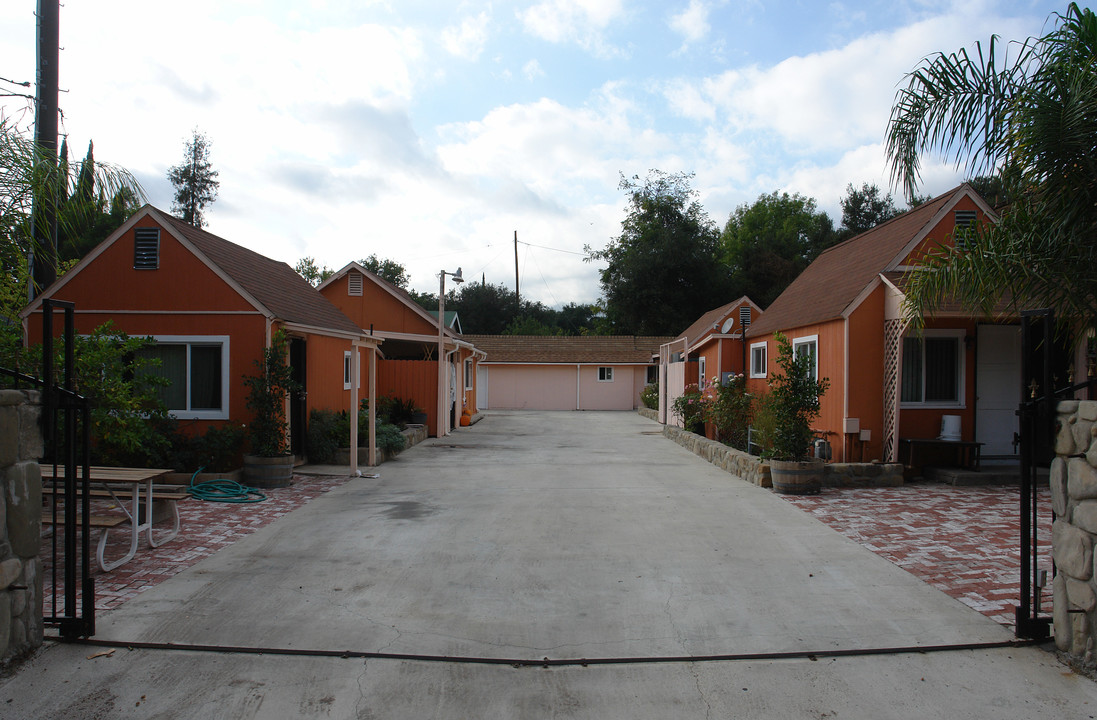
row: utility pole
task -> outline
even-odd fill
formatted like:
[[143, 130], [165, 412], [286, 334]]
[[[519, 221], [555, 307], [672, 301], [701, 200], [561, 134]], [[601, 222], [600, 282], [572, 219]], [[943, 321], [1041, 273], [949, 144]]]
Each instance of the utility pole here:
[[59, 0], [38, 0], [36, 129], [35, 142], [40, 162], [48, 163], [45, 186], [38, 189], [33, 201], [32, 215], [33, 237], [30, 261], [32, 276], [30, 287], [31, 298], [55, 280], [57, 259], [57, 208], [58, 204], [57, 159], [59, 76]]
[[515, 288], [516, 306], [515, 319], [517, 320], [520, 313], [519, 271], [518, 254], [518, 239], [517, 232], [515, 229], [514, 234], [514, 244], [515, 266]]

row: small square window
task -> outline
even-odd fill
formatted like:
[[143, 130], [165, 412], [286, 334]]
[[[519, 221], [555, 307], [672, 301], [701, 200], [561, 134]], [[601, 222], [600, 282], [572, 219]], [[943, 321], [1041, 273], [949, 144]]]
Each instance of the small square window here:
[[473, 378], [474, 369], [473, 360], [470, 358], [464, 361], [464, 374], [465, 390], [470, 391], [474, 389], [474, 376]]
[[613, 367], [598, 367], [598, 382], [613, 382]]
[[755, 378], [765, 378], [767, 375], [767, 343], [763, 342], [750, 344], [750, 356], [751, 360], [750, 371], [750, 377]]

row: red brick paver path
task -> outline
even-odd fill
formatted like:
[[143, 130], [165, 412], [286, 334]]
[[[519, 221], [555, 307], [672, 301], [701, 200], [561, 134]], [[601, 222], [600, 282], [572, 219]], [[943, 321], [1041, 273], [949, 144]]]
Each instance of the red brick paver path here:
[[[208, 502], [190, 499], [179, 502], [181, 531], [174, 539], [157, 548], [150, 548], [143, 532], [135, 559], [109, 572], [102, 572], [95, 563], [94, 555], [99, 536], [96, 530], [91, 539], [93, 575], [96, 581], [96, 609], [108, 611], [176, 574], [332, 489], [348, 481], [349, 477], [321, 477], [295, 476], [291, 487], [261, 490], [268, 498], [259, 503], [239, 504]], [[111, 531], [105, 555], [108, 561], [123, 556], [129, 547], [129, 525], [123, 525]], [[44, 537], [41, 556], [45, 558], [44, 579], [44, 597], [47, 615], [51, 613], [51, 599], [54, 589], [52, 573], [52, 538]], [[57, 605], [59, 613], [63, 605], [63, 591], [58, 587]], [[58, 586], [63, 581], [62, 569], [58, 568]], [[167, 523], [157, 523], [156, 527], [169, 527]], [[59, 536], [59, 547], [64, 549]], [[92, 512], [101, 512], [97, 506]]]
[[[934, 483], [918, 483], [894, 488], [826, 488], [817, 496], [781, 496], [841, 533], [953, 597], [1001, 623], [1012, 626], [1015, 622], [1014, 609], [1019, 597], [1019, 495], [1018, 486], [957, 487]], [[1046, 487], [1038, 489], [1040, 520], [1038, 568], [1048, 569], [1049, 585], [1045, 592], [1041, 612], [1050, 612], [1051, 528], [1050, 494]]]

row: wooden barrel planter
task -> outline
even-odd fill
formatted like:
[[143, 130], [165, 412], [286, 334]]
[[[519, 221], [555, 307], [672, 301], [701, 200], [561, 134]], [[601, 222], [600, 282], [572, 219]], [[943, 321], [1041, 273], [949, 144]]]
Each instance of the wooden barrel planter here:
[[274, 457], [266, 457], [250, 455], [244, 455], [244, 480], [245, 484], [260, 488], [271, 488], [288, 487], [292, 482], [294, 463], [294, 455], [289, 455]]
[[822, 486], [822, 479], [824, 472], [824, 462], [820, 459], [813, 459], [805, 461], [784, 461], [774, 460], [769, 462], [770, 466], [773, 491], [783, 494], [795, 494], [799, 495], [819, 493]]

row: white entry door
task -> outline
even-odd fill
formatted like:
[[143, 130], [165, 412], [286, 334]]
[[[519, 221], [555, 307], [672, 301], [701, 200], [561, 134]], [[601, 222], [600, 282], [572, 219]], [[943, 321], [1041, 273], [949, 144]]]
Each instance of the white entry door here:
[[977, 356], [976, 379], [977, 387], [976, 410], [976, 441], [984, 443], [982, 450], [983, 456], [1014, 456], [1013, 438], [1019, 427], [1016, 412], [1021, 399], [1021, 332], [1019, 326], [1007, 325], [979, 325], [977, 335]]

